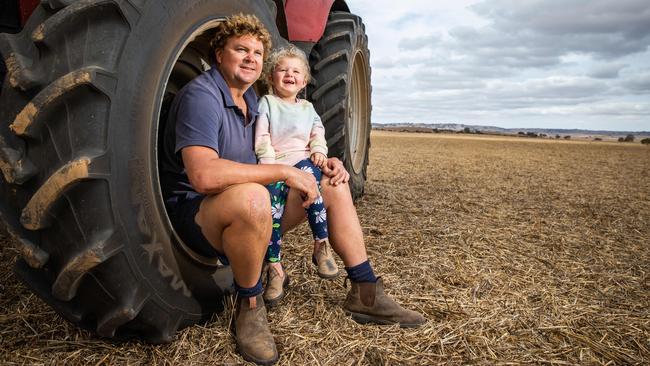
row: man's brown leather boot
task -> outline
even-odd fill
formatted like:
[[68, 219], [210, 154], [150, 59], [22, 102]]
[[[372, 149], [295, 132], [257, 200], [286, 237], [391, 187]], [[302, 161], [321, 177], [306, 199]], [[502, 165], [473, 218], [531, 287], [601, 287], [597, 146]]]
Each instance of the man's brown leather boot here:
[[279, 357], [274, 340], [269, 328], [266, 310], [262, 295], [258, 295], [253, 298], [238, 298], [235, 314], [235, 326], [236, 340], [239, 352], [245, 360], [253, 362], [259, 365], [272, 365], [277, 362]]
[[402, 307], [384, 293], [383, 280], [379, 276], [376, 283], [368, 282], [357, 283], [353, 282], [343, 307], [347, 314], [351, 315], [353, 319], [359, 323], [398, 324], [402, 327], [418, 327], [427, 320], [419, 313]]

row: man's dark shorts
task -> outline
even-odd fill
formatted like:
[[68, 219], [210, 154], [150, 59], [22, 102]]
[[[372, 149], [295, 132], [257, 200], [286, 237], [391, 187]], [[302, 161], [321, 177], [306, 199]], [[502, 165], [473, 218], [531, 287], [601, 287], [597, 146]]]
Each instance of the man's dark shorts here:
[[195, 222], [195, 217], [199, 210], [204, 196], [198, 196], [190, 199], [179, 199], [174, 205], [168, 205], [168, 213], [175, 230], [186, 245], [198, 254], [207, 257], [214, 258], [218, 258], [223, 264], [228, 265], [229, 263], [226, 257], [215, 249], [204, 236], [201, 231], [201, 227]]

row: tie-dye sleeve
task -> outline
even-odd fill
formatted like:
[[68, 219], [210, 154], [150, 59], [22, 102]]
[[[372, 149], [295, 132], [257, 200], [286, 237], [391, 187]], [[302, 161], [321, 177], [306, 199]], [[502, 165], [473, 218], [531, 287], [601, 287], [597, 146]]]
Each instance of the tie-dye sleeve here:
[[310, 146], [310, 155], [314, 153], [321, 153], [327, 156], [328, 150], [326, 141], [325, 136], [325, 130], [320, 118], [312, 106], [313, 123], [312, 128], [310, 135], [309, 148]]
[[255, 152], [260, 164], [274, 164], [276, 158], [274, 149], [271, 143], [269, 117], [269, 106], [266, 98], [261, 98], [259, 105], [259, 114], [257, 118], [255, 129]]

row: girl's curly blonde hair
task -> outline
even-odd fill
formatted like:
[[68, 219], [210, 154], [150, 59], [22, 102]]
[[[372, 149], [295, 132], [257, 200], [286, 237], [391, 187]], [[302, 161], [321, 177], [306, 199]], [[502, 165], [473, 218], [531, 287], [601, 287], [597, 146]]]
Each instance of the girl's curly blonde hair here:
[[274, 69], [280, 61], [285, 58], [294, 58], [300, 60], [304, 67], [305, 76], [305, 80], [308, 84], [311, 79], [310, 68], [308, 60], [304, 52], [292, 44], [286, 47], [275, 51], [269, 55], [264, 65], [262, 76], [263, 80], [265, 81], [268, 88], [268, 93], [273, 93], [271, 77]]
[[228, 40], [233, 37], [240, 37], [248, 35], [252, 36], [258, 39], [263, 45], [264, 50], [262, 59], [266, 60], [268, 52], [272, 49], [271, 35], [261, 21], [254, 15], [241, 13], [229, 17], [224, 21], [219, 23], [215, 29], [215, 33], [210, 43], [210, 53], [212, 61], [216, 63], [216, 51], [224, 49]]

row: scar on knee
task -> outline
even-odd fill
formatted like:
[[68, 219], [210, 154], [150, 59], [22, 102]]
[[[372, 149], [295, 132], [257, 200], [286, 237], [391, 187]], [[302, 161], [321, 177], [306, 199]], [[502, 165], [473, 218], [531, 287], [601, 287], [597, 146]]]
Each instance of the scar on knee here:
[[247, 192], [246, 203], [247, 209], [248, 207], [247, 214], [249, 219], [254, 222], [257, 222], [261, 221], [268, 216], [270, 218], [271, 211], [269, 205], [270, 205], [268, 197], [264, 197], [264, 196], [254, 192]]

